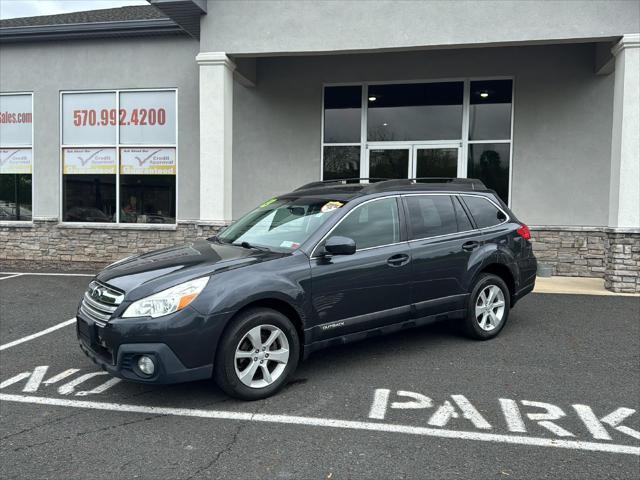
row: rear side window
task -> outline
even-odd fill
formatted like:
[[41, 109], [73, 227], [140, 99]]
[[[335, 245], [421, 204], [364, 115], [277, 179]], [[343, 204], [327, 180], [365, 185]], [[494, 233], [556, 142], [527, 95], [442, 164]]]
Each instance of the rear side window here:
[[369, 202], [358, 207], [347, 215], [343, 221], [336, 227], [330, 236], [341, 236], [350, 238], [355, 241], [357, 250], [392, 244], [400, 241], [400, 232], [398, 208], [396, 198], [387, 198]]
[[423, 196], [411, 196], [405, 197], [409, 212], [409, 220], [412, 231], [412, 239], [420, 239], [429, 237], [454, 233], [458, 231], [456, 216], [451, 197], [447, 195], [427, 195]]
[[463, 196], [464, 203], [467, 205], [475, 221], [478, 228], [484, 228], [489, 227], [503, 223], [506, 219], [505, 214], [492, 203], [488, 200], [482, 197], [476, 196]]
[[456, 216], [458, 227], [458, 232], [463, 232], [468, 231], [473, 229], [471, 222], [467, 214], [463, 208], [461, 204], [461, 200], [457, 197], [453, 197], [454, 207], [455, 205]]

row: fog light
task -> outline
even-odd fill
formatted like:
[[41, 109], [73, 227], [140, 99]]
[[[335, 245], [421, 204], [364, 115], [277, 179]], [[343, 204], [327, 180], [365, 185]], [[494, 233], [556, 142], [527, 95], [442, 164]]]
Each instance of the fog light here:
[[155, 369], [155, 365], [153, 361], [149, 356], [144, 355], [139, 357], [137, 364], [140, 371], [146, 375], [150, 376], [154, 374]]

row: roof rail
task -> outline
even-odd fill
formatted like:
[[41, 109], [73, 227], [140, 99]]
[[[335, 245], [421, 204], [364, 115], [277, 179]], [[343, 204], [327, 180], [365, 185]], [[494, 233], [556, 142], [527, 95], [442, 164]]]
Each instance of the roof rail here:
[[368, 182], [383, 182], [389, 180], [384, 178], [375, 178], [348, 178], [327, 180], [311, 182], [300, 187], [293, 191], [298, 191], [313, 188], [320, 187], [333, 184], [358, 184]]
[[362, 193], [373, 193], [395, 188], [398, 187], [404, 187], [414, 185], [421, 183], [446, 184], [451, 184], [460, 186], [464, 186], [472, 190], [486, 190], [486, 187], [482, 181], [477, 179], [450, 177], [416, 177], [418, 178], [402, 179], [396, 179], [381, 181], [370, 185], [365, 188]]

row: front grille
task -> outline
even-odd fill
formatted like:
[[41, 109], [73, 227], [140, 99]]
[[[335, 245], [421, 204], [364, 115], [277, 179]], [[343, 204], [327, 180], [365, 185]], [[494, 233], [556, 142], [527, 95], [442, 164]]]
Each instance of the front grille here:
[[80, 312], [100, 326], [104, 326], [122, 302], [124, 298], [124, 294], [105, 284], [96, 281], [92, 281], [89, 286], [80, 305]]

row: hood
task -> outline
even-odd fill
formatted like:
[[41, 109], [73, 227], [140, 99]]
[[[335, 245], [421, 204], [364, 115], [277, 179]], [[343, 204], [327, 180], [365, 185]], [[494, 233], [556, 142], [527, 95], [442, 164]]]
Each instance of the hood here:
[[97, 280], [108, 284], [127, 293], [141, 286], [146, 286], [140, 294], [145, 295], [153, 291], [158, 291], [186, 281], [223, 270], [245, 266], [282, 257], [286, 254], [245, 248], [222, 243], [200, 240], [188, 244], [164, 249], [128, 258], [105, 268], [96, 276]]

